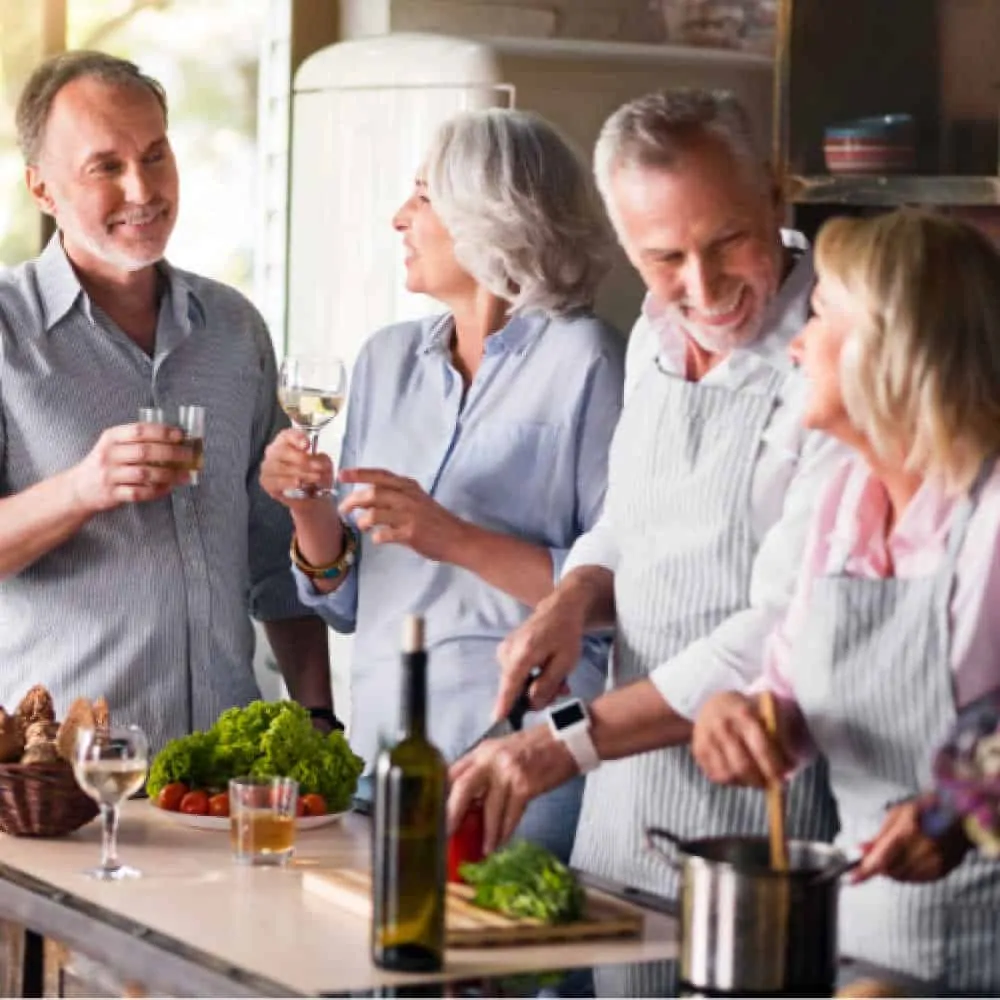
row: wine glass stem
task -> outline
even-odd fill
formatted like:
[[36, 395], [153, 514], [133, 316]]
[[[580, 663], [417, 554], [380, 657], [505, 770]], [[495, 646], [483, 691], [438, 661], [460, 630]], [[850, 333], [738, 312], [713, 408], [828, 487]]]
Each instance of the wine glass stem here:
[[102, 803], [100, 807], [102, 826], [102, 848], [101, 869], [112, 870], [119, 868], [119, 863], [117, 855], [117, 834], [119, 815], [118, 805], [109, 805]]
[[319, 431], [315, 429], [307, 429], [307, 435], [309, 442], [309, 453], [314, 456], [318, 453]]

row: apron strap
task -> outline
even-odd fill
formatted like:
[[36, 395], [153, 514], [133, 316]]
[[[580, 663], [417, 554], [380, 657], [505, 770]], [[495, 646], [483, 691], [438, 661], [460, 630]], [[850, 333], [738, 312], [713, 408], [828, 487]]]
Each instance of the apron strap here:
[[947, 541], [946, 560], [941, 571], [950, 578], [954, 576], [959, 556], [967, 534], [967, 529], [984, 488], [992, 474], [998, 457], [994, 454], [984, 460], [973, 482], [955, 514], [950, 528]]

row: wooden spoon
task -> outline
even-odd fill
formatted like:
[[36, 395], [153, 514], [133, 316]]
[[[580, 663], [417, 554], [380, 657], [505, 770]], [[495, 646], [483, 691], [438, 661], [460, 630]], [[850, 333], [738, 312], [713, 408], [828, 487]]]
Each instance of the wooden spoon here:
[[[770, 781], [767, 791], [767, 798], [769, 825], [771, 865], [772, 870], [783, 872], [788, 870], [789, 866], [788, 850], [785, 831], [785, 805], [784, 786], [781, 780]], [[769, 690], [761, 695], [761, 706], [765, 728], [772, 740], [777, 740], [777, 718], [773, 695]]]

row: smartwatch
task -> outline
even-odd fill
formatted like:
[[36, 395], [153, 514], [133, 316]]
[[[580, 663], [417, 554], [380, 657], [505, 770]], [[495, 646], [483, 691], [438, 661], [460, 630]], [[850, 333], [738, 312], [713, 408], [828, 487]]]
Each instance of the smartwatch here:
[[562, 703], [548, 711], [548, 722], [553, 735], [566, 746], [577, 765], [581, 774], [585, 774], [597, 768], [601, 762], [590, 733], [590, 720], [586, 705], [579, 699], [572, 699]]

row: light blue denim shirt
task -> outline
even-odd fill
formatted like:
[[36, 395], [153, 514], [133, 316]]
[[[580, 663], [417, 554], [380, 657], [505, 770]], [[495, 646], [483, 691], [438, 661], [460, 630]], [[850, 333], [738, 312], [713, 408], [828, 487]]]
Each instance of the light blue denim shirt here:
[[[402, 323], [379, 331], [364, 346], [354, 366], [340, 467], [379, 467], [416, 480], [439, 504], [470, 522], [550, 549], [555, 579], [572, 542], [596, 522], [604, 500], [608, 448], [622, 405], [625, 340], [619, 333], [589, 313], [551, 319], [538, 312], [516, 317], [487, 340], [483, 361], [463, 400], [463, 381], [449, 358], [453, 323], [450, 314]], [[451, 760], [488, 727], [498, 683], [497, 644], [529, 615], [531, 609], [466, 570], [426, 559], [401, 544], [375, 545], [362, 536], [358, 566], [336, 592], [323, 596], [296, 570], [300, 597], [340, 632], [354, 632], [351, 743], [370, 765], [381, 739], [394, 736], [399, 723], [399, 629], [405, 613], [425, 615], [429, 658], [429, 721], [431, 738]], [[607, 646], [591, 640], [570, 684], [580, 697], [592, 697], [604, 687]]]

